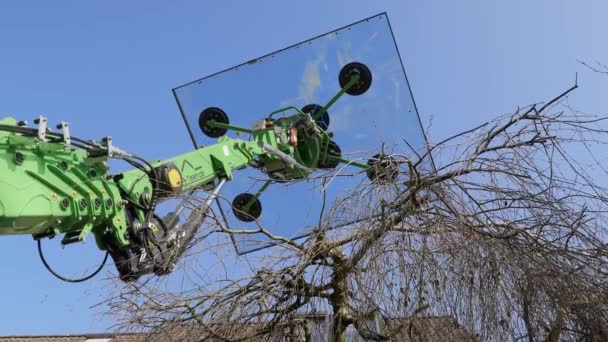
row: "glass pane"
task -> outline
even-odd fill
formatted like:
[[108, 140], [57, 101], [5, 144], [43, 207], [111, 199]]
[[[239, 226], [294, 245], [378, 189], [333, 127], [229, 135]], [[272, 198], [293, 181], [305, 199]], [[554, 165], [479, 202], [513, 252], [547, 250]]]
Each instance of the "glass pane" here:
[[[371, 87], [364, 94], [356, 96], [346, 94], [328, 109], [330, 120], [328, 130], [334, 134], [333, 140], [339, 145], [343, 157], [366, 163], [368, 158], [381, 151], [410, 154], [408, 144], [421, 154], [425, 151], [425, 138], [386, 14], [381, 14], [354, 24], [174, 89], [174, 93], [195, 145], [199, 147], [213, 144], [214, 140], [204, 135], [199, 128], [198, 119], [201, 111], [209, 107], [219, 107], [227, 113], [231, 124], [252, 128], [255, 122], [267, 117], [269, 113], [287, 106], [302, 108], [309, 104], [326, 105], [341, 89], [338, 76], [342, 67], [351, 62], [364, 63], [372, 73]], [[367, 179], [364, 171], [355, 167], [340, 165], [333, 173], [336, 177], [323, 180], [314, 177], [305, 181], [272, 184], [261, 197], [263, 212], [258, 224], [275, 234], [290, 238], [305, 235], [319, 223], [325, 190], [325, 213], [335, 201], [348, 194], [348, 189]], [[235, 196], [243, 192], [255, 193], [269, 177], [257, 170], [243, 170], [234, 173], [234, 180], [224, 187], [221, 201], [229, 226], [236, 229], [256, 229], [256, 223], [243, 223], [236, 220], [229, 204]], [[258, 233], [238, 242], [238, 250], [242, 253], [265, 246], [266, 239]], [[229, 131], [227, 136], [248, 140], [248, 134]]]

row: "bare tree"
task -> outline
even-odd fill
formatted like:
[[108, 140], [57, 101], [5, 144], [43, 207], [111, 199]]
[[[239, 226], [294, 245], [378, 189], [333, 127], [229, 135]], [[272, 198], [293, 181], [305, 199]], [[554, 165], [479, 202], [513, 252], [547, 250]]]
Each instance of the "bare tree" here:
[[[607, 175], [596, 149], [606, 143], [608, 131], [601, 129], [601, 118], [587, 117], [567, 111], [561, 103], [575, 87], [544, 104], [534, 104], [434, 144], [423, 156], [408, 148], [391, 155], [399, 164], [399, 176], [395, 182], [365, 182], [326, 209], [311, 237], [297, 242], [262, 229], [237, 231], [227, 228], [209, 211], [203, 238], [191, 248], [181, 283], [170, 285], [155, 279], [119, 288], [120, 293], [108, 303], [123, 328], [156, 332], [180, 330], [179, 340], [316, 340], [314, 315], [329, 313], [326, 326], [333, 341], [346, 341], [350, 330], [366, 340], [456, 340], [437, 334], [436, 327], [424, 323], [432, 318], [445, 317], [470, 335], [462, 333], [461, 340], [598, 341], [608, 339], [607, 245], [607, 190], [594, 180]], [[263, 233], [278, 245], [257, 257], [229, 259], [241, 268], [232, 272], [226, 263], [227, 235], [245, 235], [255, 233]], [[318, 180], [328, 187], [331, 177]], [[432, 153], [438, 166], [430, 167]], [[198, 259], [206, 260], [199, 265], [193, 263]], [[327, 229], [348, 222], [340, 228]]]

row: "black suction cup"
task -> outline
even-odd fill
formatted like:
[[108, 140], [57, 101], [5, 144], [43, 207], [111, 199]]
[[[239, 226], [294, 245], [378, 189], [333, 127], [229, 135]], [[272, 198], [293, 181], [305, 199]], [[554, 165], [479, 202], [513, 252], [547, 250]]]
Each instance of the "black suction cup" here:
[[[330, 122], [330, 117], [327, 111], [325, 110], [323, 114], [318, 118], [317, 117], [316, 122], [323, 130], [327, 130], [329, 126]], [[317, 104], [309, 104], [300, 109], [305, 113], [309, 113], [314, 117], [323, 107]]]
[[227, 115], [224, 111], [219, 108], [215, 107], [209, 107], [202, 111], [199, 116], [199, 126], [202, 132], [207, 136], [213, 138], [217, 138], [223, 136], [227, 131], [227, 129], [207, 126], [209, 121], [213, 121], [225, 124], [229, 124], [229, 120]]
[[355, 74], [360, 76], [359, 80], [351, 87], [345, 92], [350, 95], [357, 96], [362, 94], [366, 92], [370, 87], [372, 83], [372, 74], [368, 67], [361, 63], [357, 62], [353, 62], [344, 66], [341, 70], [339, 74], [339, 83], [341, 88], [344, 88]]
[[384, 154], [377, 154], [368, 160], [367, 164], [369, 167], [366, 172], [368, 177], [372, 182], [380, 184], [385, 184], [393, 182], [396, 180], [399, 174], [399, 165], [397, 161], [393, 158]]
[[242, 193], [235, 197], [232, 203], [232, 209], [235, 216], [241, 221], [246, 222], [250, 222], [254, 221], [260, 217], [262, 210], [261, 202], [256, 198], [248, 210], [243, 209], [255, 196], [251, 194], [247, 193]]
[[[332, 156], [340, 158], [341, 156], [341, 150], [339, 146], [339, 145], [332, 140], [330, 140], [328, 144], [328, 156]], [[320, 160], [318, 167], [321, 168], [334, 168], [338, 166], [340, 162], [339, 160], [333, 159], [329, 159], [328, 157], [328, 160], [324, 162]]]

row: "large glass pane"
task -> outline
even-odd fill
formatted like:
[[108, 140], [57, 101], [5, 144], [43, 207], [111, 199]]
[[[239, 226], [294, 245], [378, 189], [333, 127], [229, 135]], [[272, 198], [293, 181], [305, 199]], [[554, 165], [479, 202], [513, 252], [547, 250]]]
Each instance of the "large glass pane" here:
[[[325, 105], [340, 89], [338, 78], [341, 68], [349, 62], [364, 63], [373, 72], [371, 88], [360, 96], [343, 95], [328, 111], [330, 118], [329, 128], [342, 151], [344, 157], [365, 163], [369, 157], [384, 149], [385, 152], [411, 153], [407, 144], [422, 154], [425, 150], [425, 138], [386, 14], [381, 14], [362, 21], [174, 89], [174, 93], [195, 145], [199, 147], [213, 144], [214, 140], [205, 136], [199, 129], [198, 120], [201, 111], [209, 107], [219, 107], [227, 113], [231, 124], [249, 127], [275, 110], [288, 106], [302, 108], [309, 104]], [[275, 234], [290, 238], [305, 235], [318, 224], [325, 196], [325, 213], [335, 200], [348, 194], [348, 190], [366, 179], [365, 172], [349, 166], [333, 171], [336, 177], [322, 180], [316, 178], [292, 183], [275, 183], [262, 195], [263, 214], [258, 223]], [[256, 170], [245, 170], [234, 173], [234, 180], [224, 187], [221, 203], [229, 226], [237, 229], [256, 228], [256, 223], [240, 223], [232, 214], [230, 203], [237, 194], [244, 192], [255, 193], [268, 177]], [[265, 246], [266, 240], [262, 235], [252, 235], [238, 242], [238, 250], [242, 253]], [[248, 134], [229, 132], [228, 136], [248, 139]]]

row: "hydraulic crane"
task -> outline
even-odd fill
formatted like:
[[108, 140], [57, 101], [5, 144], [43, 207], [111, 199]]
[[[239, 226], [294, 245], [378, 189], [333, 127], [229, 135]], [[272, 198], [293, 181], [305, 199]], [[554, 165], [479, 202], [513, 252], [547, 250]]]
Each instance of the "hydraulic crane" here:
[[[240, 220], [247, 222], [256, 220], [261, 214], [260, 196], [272, 182], [286, 182], [308, 177], [318, 169], [332, 169], [342, 162], [365, 170], [372, 181], [393, 181], [398, 175], [398, 164], [390, 157], [378, 153], [366, 165], [345, 159], [328, 128], [330, 123], [329, 108], [345, 94], [356, 96], [363, 94], [372, 84], [372, 74], [365, 64], [354, 62], [344, 66], [339, 73], [340, 91], [324, 106], [312, 104], [301, 109], [291, 106], [272, 112], [249, 128], [231, 125], [227, 115], [221, 108], [213, 107], [202, 109], [199, 118], [199, 128], [209, 137], [218, 138], [217, 143], [162, 161], [153, 163], [115, 146], [110, 137], [95, 141], [79, 139], [70, 135], [69, 124], [61, 122], [55, 131], [49, 129], [47, 117], [39, 117], [34, 122], [37, 127], [28, 127], [27, 123], [10, 118], [0, 119], [0, 235], [30, 234], [40, 243], [40, 239], [63, 235], [62, 244], [66, 245], [81, 241], [90, 233], [94, 235], [97, 246], [111, 256], [122, 280], [133, 281], [145, 274], [163, 275], [169, 273], [201, 225], [206, 210], [225, 182], [233, 179], [236, 170], [254, 166], [270, 178], [256, 194], [239, 194], [232, 203], [233, 214]], [[209, 196], [200, 209], [192, 212], [185, 222], [180, 222], [178, 213], [174, 212], [160, 218], [154, 211], [160, 201], [198, 189], [208, 190]], [[109, 173], [107, 161], [112, 158], [124, 160], [135, 167], [131, 170], [116, 174]], [[249, 133], [252, 139], [246, 140], [229, 138], [224, 134], [229, 130]], [[62, 278], [49, 267], [41, 254], [42, 260], [52, 273], [67, 281], [81, 281], [91, 276], [76, 280]]]

